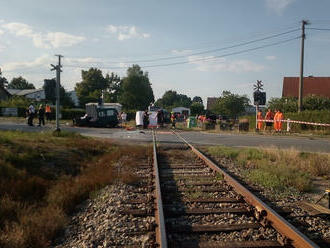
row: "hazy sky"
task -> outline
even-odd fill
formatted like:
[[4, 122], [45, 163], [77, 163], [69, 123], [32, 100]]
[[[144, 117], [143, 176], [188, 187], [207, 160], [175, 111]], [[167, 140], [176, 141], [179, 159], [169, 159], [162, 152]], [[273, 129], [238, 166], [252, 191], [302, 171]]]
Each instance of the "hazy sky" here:
[[[283, 76], [299, 76], [301, 20], [306, 19], [312, 23], [307, 28], [321, 28], [329, 30], [306, 29], [305, 49], [305, 75], [330, 76], [330, 1], [325, 0], [149, 0], [50, 0], [0, 0], [0, 66], [5, 77], [10, 80], [14, 77], [22, 76], [40, 88], [45, 78], [53, 78], [56, 72], [50, 71], [50, 64], [58, 63], [55, 54], [64, 55], [63, 64], [62, 83], [67, 90], [71, 90], [81, 79], [81, 70], [91, 67], [98, 67], [104, 72], [115, 72], [122, 76], [126, 75], [126, 68], [133, 63], [139, 64], [149, 75], [156, 99], [166, 91], [172, 89], [191, 97], [198, 95], [204, 99], [208, 96], [219, 96], [223, 90], [229, 90], [235, 93], [252, 95], [252, 85], [258, 80], [263, 80], [268, 97], [281, 97]], [[222, 49], [231, 46], [236, 46], [229, 49]]]

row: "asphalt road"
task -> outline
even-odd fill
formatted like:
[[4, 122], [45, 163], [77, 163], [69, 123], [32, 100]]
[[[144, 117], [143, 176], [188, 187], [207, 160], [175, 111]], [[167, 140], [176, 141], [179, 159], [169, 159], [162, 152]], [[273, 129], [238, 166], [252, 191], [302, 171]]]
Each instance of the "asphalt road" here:
[[[220, 133], [215, 134], [202, 132], [195, 132], [191, 131], [187, 132], [181, 132], [181, 134], [186, 140], [194, 144], [203, 145], [222, 145], [236, 147], [275, 147], [287, 149], [292, 148], [303, 151], [316, 152], [323, 152], [330, 153], [330, 138], [301, 137], [270, 135], [240, 134]], [[62, 126], [61, 129], [71, 131], [78, 132], [86, 136], [105, 138], [109, 138], [119, 140], [137, 142], [152, 142], [151, 130], [141, 130], [129, 131], [118, 128], [86, 128], [78, 127]], [[16, 130], [34, 132], [53, 130], [53, 126], [39, 127], [36, 126], [30, 127], [25, 124], [2, 122], [0, 125], [0, 130]], [[162, 143], [176, 143], [180, 142], [176, 136], [169, 130], [161, 130], [157, 132], [157, 140]]]

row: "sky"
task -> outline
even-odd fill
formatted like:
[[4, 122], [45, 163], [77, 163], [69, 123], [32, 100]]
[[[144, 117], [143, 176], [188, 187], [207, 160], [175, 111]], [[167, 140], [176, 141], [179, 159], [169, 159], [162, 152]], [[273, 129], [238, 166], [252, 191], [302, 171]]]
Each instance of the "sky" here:
[[42, 87], [44, 79], [56, 77], [50, 65], [58, 62], [56, 54], [63, 55], [62, 63], [61, 84], [68, 90], [73, 90], [76, 83], [81, 81], [81, 70], [87, 70], [91, 67], [100, 68], [104, 74], [113, 72], [124, 78], [128, 65], [137, 64], [148, 73], [156, 99], [160, 98], [167, 90], [173, 90], [191, 97], [201, 96], [205, 102], [206, 97], [220, 96], [225, 89], [238, 94], [245, 94], [251, 98], [253, 93], [253, 83], [262, 79], [268, 100], [272, 97], [281, 97], [283, 76], [300, 76], [301, 21], [307, 19], [310, 23], [306, 28], [304, 76], [330, 76], [330, 0], [162, 0], [51, 0], [0, 0], [0, 67], [4, 77], [10, 80], [14, 77], [22, 76], [37, 87]]

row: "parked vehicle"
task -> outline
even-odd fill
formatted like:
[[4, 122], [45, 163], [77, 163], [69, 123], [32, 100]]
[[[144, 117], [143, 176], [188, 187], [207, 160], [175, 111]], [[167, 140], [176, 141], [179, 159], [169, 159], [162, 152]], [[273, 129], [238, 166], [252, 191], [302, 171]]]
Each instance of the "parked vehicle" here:
[[82, 117], [73, 119], [73, 124], [77, 126], [98, 127], [113, 127], [117, 126], [119, 122], [118, 119], [118, 112], [115, 108], [111, 107], [108, 107], [104, 105], [100, 105], [96, 103], [89, 103], [87, 104], [86, 105], [86, 114]]

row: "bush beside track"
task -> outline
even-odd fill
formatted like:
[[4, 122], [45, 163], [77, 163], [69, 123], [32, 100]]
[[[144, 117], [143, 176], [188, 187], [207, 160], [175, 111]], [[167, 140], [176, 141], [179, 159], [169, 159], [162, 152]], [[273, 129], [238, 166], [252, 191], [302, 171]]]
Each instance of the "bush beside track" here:
[[[137, 159], [148, 157], [148, 148], [135, 146], [119, 146], [107, 141], [86, 138], [74, 133], [62, 132], [58, 135], [49, 132], [45, 133], [26, 133], [14, 131], [0, 131], [0, 247], [5, 248], [32, 247], [38, 248], [49, 247], [52, 240], [66, 224], [68, 220], [68, 215], [74, 211], [75, 207], [99, 189], [118, 180], [127, 183], [133, 183], [137, 180], [129, 169]], [[115, 168], [119, 163], [121, 170]]]

